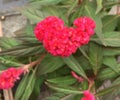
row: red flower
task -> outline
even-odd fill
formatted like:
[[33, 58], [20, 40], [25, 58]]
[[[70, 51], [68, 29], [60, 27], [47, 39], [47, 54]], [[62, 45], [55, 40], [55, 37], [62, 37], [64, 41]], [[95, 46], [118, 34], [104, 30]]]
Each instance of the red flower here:
[[[76, 28], [71, 28], [73, 27], [68, 28], [64, 26], [64, 22], [59, 18], [54, 16], [50, 16], [46, 18], [43, 21], [39, 22], [35, 28], [34, 32], [36, 37], [39, 41], [43, 42], [43, 46], [45, 47], [48, 52], [55, 56], [61, 56], [65, 57], [70, 56], [73, 52], [74, 54], [79, 46], [80, 48], [80, 46], [88, 43], [90, 39], [90, 36], [94, 34], [95, 23], [94, 22], [92, 19], [85, 17], [79, 18], [74, 21], [74, 25], [78, 27]], [[91, 23], [91, 27], [90, 25]]]
[[62, 29], [63, 29], [64, 25], [64, 22], [60, 19], [58, 17], [52, 16], [50, 16], [46, 18], [37, 24], [34, 30], [35, 35], [38, 40], [43, 41], [43, 40], [45, 36], [45, 35], [49, 34], [49, 31], [54, 31], [52, 30], [57, 31], [58, 31]]
[[95, 22], [93, 22], [95, 21], [88, 17], [81, 17], [76, 19], [75, 18], [74, 25], [78, 28], [80, 28], [78, 29], [84, 32], [85, 32], [90, 36], [94, 34], [94, 29], [96, 26]]
[[0, 74], [0, 89], [8, 89], [13, 87], [16, 80], [18, 80], [20, 75], [23, 73], [23, 70], [19, 68], [19, 69], [14, 68], [10, 68], [4, 71]]
[[95, 96], [87, 90], [85, 91], [84, 92], [84, 97], [80, 100], [95, 100]]

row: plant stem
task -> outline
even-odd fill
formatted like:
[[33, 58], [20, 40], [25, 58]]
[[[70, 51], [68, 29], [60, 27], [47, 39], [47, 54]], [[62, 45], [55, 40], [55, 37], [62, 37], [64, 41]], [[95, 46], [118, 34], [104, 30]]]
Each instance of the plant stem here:
[[29, 70], [32, 66], [33, 67], [38, 64], [44, 59], [45, 55], [44, 53], [40, 58], [41, 59], [39, 59], [28, 64], [22, 66], [25, 71], [25, 72], [29, 72]]

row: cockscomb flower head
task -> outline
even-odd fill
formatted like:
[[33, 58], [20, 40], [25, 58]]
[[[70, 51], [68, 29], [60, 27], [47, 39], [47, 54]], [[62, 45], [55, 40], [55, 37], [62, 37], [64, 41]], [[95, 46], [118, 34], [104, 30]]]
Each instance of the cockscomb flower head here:
[[8, 89], [13, 87], [16, 80], [19, 80], [19, 76], [23, 73], [23, 69], [19, 68], [12, 68], [14, 67], [10, 68], [4, 71], [0, 74], [0, 89]]
[[95, 21], [88, 17], [81, 17], [74, 20], [74, 25], [78, 28], [80, 28], [78, 29], [86, 33], [91, 36], [92, 35], [94, 34], [94, 29], [96, 26], [95, 22], [93, 22]]
[[[94, 22], [92, 19], [85, 17], [79, 18], [74, 21], [75, 28], [71, 27], [69, 28], [65, 26], [64, 27], [64, 22], [60, 18], [53, 16], [49, 16], [37, 24], [34, 31], [36, 38], [43, 43], [43, 45], [49, 53], [50, 53], [55, 56], [59, 56], [66, 57], [70, 56], [71, 54], [76, 52], [77, 48], [83, 45], [88, 43], [90, 39], [90, 36], [94, 34], [95, 23]], [[91, 24], [92, 26], [89, 25]]]
[[85, 91], [84, 92], [84, 97], [80, 100], [95, 100], [95, 96], [87, 90]]
[[62, 29], [63, 29], [64, 25], [64, 22], [59, 18], [55, 16], [50, 16], [46, 18], [37, 24], [34, 30], [35, 35], [38, 40], [43, 41], [45, 36], [45, 35], [49, 34], [49, 31], [56, 30], [54, 31], [58, 31]]

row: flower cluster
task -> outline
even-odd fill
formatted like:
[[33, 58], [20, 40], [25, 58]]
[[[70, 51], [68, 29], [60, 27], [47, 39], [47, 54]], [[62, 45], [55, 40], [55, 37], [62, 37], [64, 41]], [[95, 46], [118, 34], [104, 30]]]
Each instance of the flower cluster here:
[[95, 99], [94, 95], [87, 90], [85, 91], [84, 92], [84, 97], [80, 100], [95, 100]]
[[23, 70], [19, 68], [18, 69], [14, 68], [10, 68], [4, 71], [0, 74], [0, 89], [8, 89], [13, 87], [16, 80], [19, 80], [19, 76], [23, 73]]
[[43, 42], [44, 47], [45, 47], [48, 52], [55, 56], [61, 56], [66, 57], [71, 55], [71, 54], [76, 52], [77, 48], [83, 45], [88, 43], [90, 38], [94, 33], [95, 24], [93, 20], [87, 17], [83, 17], [79, 18], [74, 21], [75, 28], [71, 27], [69, 28], [64, 26], [64, 22], [59, 18], [54, 16], [49, 16], [42, 21], [37, 24], [34, 31], [36, 37], [39, 41]]

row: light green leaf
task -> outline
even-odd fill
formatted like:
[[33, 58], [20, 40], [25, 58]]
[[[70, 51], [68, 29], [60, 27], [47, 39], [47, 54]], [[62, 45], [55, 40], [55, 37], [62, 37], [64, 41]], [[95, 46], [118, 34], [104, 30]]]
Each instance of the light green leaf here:
[[68, 86], [64, 86], [52, 84], [45, 82], [46, 85], [51, 88], [55, 90], [63, 93], [76, 94], [82, 94], [82, 91], [76, 89]]
[[[55, 93], [50, 96], [45, 98], [45, 100], [76, 100], [74, 97], [76, 96], [75, 94]], [[77, 100], [79, 100], [77, 99]]]
[[[115, 71], [113, 71], [113, 69], [110, 68], [104, 68], [105, 69], [99, 72], [98, 76], [97, 76], [97, 79], [101, 80], [112, 79], [120, 75], [120, 64], [119, 64], [116, 67], [118, 73], [115, 72]], [[118, 74], [119, 73], [119, 74]]]
[[31, 2], [29, 6], [36, 7], [38, 7], [42, 5], [54, 5], [59, 3], [64, 0], [40, 0], [38, 1], [32, 3]]
[[67, 16], [69, 16], [72, 11], [76, 6], [78, 4], [78, 0], [75, 0], [73, 3], [73, 4], [69, 9], [67, 13]]
[[103, 25], [103, 32], [115, 31], [113, 30], [116, 28], [117, 22], [120, 17], [120, 15], [108, 15], [102, 18], [104, 19], [102, 19]]
[[18, 45], [19, 43], [19, 41], [14, 38], [8, 37], [0, 37], [0, 49], [1, 47], [4, 51], [4, 49], [9, 49], [13, 47], [14, 46]]
[[94, 20], [96, 24], [96, 28], [95, 31], [98, 37], [103, 44], [106, 45], [103, 38], [103, 36], [102, 32], [103, 34], [102, 29], [102, 21], [100, 17], [100, 16], [95, 14], [96, 10], [95, 11], [96, 7], [95, 6], [97, 5], [94, 4], [89, 2], [85, 5], [85, 9], [84, 13], [85, 15], [90, 17], [94, 19], [92, 20]]
[[114, 56], [110, 56], [108, 57], [104, 57], [103, 60], [103, 64], [109, 67], [114, 71], [117, 73], [119, 73], [117, 68], [115, 67], [118, 66], [116, 58]]
[[[107, 46], [120, 47], [120, 32], [106, 32], [102, 35], [104, 35], [103, 39], [106, 45]], [[102, 44], [100, 40], [99, 39], [95, 37], [96, 38], [92, 38], [91, 40], [96, 42], [97, 43]]]
[[[83, 69], [82, 70], [82, 66], [78, 63], [78, 61], [72, 56], [64, 58], [63, 59], [63, 60], [68, 66], [69, 67], [80, 75], [86, 79], [88, 79]], [[83, 67], [84, 67], [84, 66], [83, 65]]]
[[65, 64], [64, 63], [60, 57], [56, 57], [49, 54], [43, 59], [44, 60], [40, 63], [37, 73], [37, 75], [41, 75], [52, 72], [61, 67]]
[[103, 8], [102, 3], [103, 0], [96, 0], [97, 3], [97, 7], [96, 14], [99, 13], [102, 8]]
[[34, 87], [34, 88], [29, 98], [29, 100], [37, 100], [38, 98], [41, 94], [41, 88], [44, 82], [44, 77], [37, 77]]
[[120, 55], [120, 48], [116, 48], [108, 47], [103, 47], [103, 55], [106, 56], [113, 56]]
[[35, 9], [32, 9], [28, 7], [24, 8], [19, 11], [24, 15], [31, 20], [32, 20], [33, 23], [36, 23], [42, 20], [43, 19], [43, 15], [42, 17], [38, 16], [35, 12]]
[[21, 98], [21, 100], [28, 100], [34, 88], [34, 87], [36, 80], [37, 79], [35, 74], [37, 67], [36, 67], [35, 71], [34, 69], [31, 75], [29, 76], [29, 80], [26, 82], [30, 84], [25, 85], [27, 86], [23, 88], [25, 88], [24, 93]]
[[29, 77], [28, 73], [26, 76], [24, 76], [19, 85], [17, 88], [16, 92], [15, 93], [15, 100], [20, 100], [22, 95], [23, 95], [24, 92], [26, 88], [25, 87], [27, 86], [29, 78]]
[[89, 59], [91, 66], [93, 69], [95, 75], [97, 75], [98, 72], [102, 64], [103, 56], [102, 47], [94, 43], [90, 43], [89, 46]]
[[[72, 84], [76, 82], [76, 79], [71, 76], [66, 76], [64, 77], [59, 77], [51, 79], [47, 79], [48, 82], [50, 83], [57, 84], [61, 84], [68, 85]], [[64, 81], [63, 82], [63, 80], [64, 80]]]
[[100, 91], [95, 95], [98, 96], [102, 96], [108, 93], [115, 91], [117, 88], [118, 90], [118, 88], [120, 85], [120, 84], [116, 84], [116, 85], [111, 86]]

